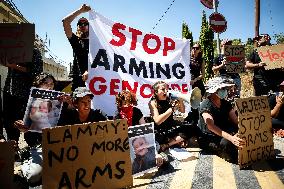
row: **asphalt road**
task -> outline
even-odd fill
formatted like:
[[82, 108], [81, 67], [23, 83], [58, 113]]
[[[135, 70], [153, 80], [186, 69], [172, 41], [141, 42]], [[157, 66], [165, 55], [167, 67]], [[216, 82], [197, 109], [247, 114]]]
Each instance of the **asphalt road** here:
[[143, 177], [134, 179], [134, 186], [131, 188], [140, 189], [191, 189], [209, 189], [213, 188], [220, 189], [236, 189], [234, 188], [243, 189], [260, 189], [258, 188], [267, 189], [284, 189], [284, 138], [274, 137], [274, 144], [276, 155], [276, 159], [267, 161], [263, 161], [256, 163], [250, 167], [245, 169], [240, 169], [238, 165], [230, 163], [222, 159], [215, 155], [206, 154], [202, 151], [198, 152], [198, 148], [189, 148], [188, 150], [192, 152], [193, 156], [189, 161], [183, 162], [174, 159], [170, 164], [160, 169], [156, 173], [148, 174]]

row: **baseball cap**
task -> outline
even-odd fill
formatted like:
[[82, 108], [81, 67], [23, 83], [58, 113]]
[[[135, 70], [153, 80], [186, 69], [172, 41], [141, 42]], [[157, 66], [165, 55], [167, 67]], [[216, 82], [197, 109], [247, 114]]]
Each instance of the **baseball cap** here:
[[207, 93], [212, 94], [216, 92], [217, 90], [225, 87], [229, 87], [235, 85], [232, 79], [230, 79], [226, 77], [222, 77], [218, 76], [218, 77], [211, 78], [207, 83], [205, 86], [206, 90]]
[[89, 95], [92, 99], [94, 96], [93, 94], [88, 88], [84, 87], [79, 87], [75, 89], [72, 95], [73, 98], [79, 98]]
[[83, 17], [82, 17], [78, 20], [77, 25], [79, 25], [81, 23], [88, 23], [88, 22], [87, 18]]

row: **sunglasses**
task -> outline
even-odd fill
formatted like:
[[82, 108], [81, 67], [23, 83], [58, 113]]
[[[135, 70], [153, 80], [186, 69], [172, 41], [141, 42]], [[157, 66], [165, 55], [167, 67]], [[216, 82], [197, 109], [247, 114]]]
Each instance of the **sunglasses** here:
[[81, 27], [84, 26], [88, 26], [90, 24], [86, 22], [79, 22], [77, 25]]

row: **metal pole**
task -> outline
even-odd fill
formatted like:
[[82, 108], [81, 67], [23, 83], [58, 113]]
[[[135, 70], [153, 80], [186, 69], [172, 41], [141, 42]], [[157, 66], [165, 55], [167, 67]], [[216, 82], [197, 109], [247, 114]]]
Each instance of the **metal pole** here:
[[[217, 42], [216, 40], [217, 46], [217, 53], [220, 54], [220, 44], [219, 33], [216, 33]], [[219, 4], [215, 1], [217, 0], [213, 0], [213, 3], [214, 13], [218, 13], [217, 9], [218, 5]]]
[[259, 36], [259, 31], [260, 17], [260, 0], [255, 0], [255, 37], [258, 36]]

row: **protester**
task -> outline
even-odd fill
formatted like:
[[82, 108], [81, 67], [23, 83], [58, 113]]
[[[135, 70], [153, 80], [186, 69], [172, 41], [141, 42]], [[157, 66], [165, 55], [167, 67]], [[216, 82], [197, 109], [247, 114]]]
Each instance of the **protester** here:
[[[203, 59], [202, 54], [201, 48], [199, 43], [197, 43], [193, 45], [191, 52], [190, 68], [191, 78], [190, 84], [192, 89], [196, 87], [197, 87], [201, 90], [201, 94], [203, 97], [205, 93], [205, 89], [204, 84], [202, 80], [204, 78], [205, 74], [205, 63]], [[191, 109], [191, 113], [190, 111], [188, 118], [187, 116], [187, 121], [194, 125], [198, 125], [197, 124], [199, 117], [198, 109]]]
[[[38, 132], [30, 131], [29, 130], [30, 128], [24, 124], [23, 120], [18, 120], [14, 122], [15, 129], [16, 128], [20, 130], [20, 131], [25, 132], [24, 135], [25, 140], [27, 143], [29, 148], [27, 149], [22, 150], [22, 155], [19, 155], [25, 160], [21, 166], [21, 170], [23, 175], [27, 182], [31, 184], [35, 184], [39, 183], [41, 179], [42, 163], [42, 147], [41, 149], [42, 134]], [[56, 81], [54, 77], [50, 74], [46, 73], [40, 73], [40, 74], [36, 76], [34, 82], [33, 81], [33, 86], [38, 88], [50, 90], [53, 90]], [[41, 102], [38, 103], [38, 107], [39, 109], [39, 105]], [[28, 157], [24, 157], [22, 156], [26, 156], [26, 153]]]
[[[269, 82], [268, 81], [265, 75], [265, 69], [266, 63], [261, 61], [261, 60], [257, 51], [257, 49], [254, 49], [254, 50], [250, 55], [246, 63], [246, 68], [254, 71], [253, 83], [255, 91], [255, 95], [258, 96], [263, 95], [267, 95], [270, 90]], [[264, 35], [255, 37], [254, 40], [256, 47], [267, 46], [265, 45], [270, 45], [270, 36], [267, 34]]]
[[216, 75], [221, 76], [228, 77], [234, 80], [235, 86], [235, 95], [239, 96], [240, 95], [241, 87], [241, 81], [240, 77], [238, 73], [227, 73], [226, 66], [227, 62], [226, 58], [224, 54], [225, 54], [225, 46], [228, 45], [232, 45], [232, 41], [227, 39], [223, 39], [221, 43], [221, 54], [220, 54], [216, 57], [215, 57], [212, 69], [215, 74]]
[[75, 20], [75, 18], [78, 16], [83, 13], [85, 13], [91, 10], [90, 6], [83, 4], [79, 9], [73, 12], [67, 16], [62, 20], [65, 33], [72, 47], [73, 51], [73, 56], [74, 58], [72, 68], [70, 73], [70, 77], [72, 77], [72, 91], [73, 91], [78, 87], [84, 87], [85, 85], [85, 81], [87, 80], [88, 76], [88, 64], [89, 42], [89, 23], [87, 19], [83, 17], [80, 18], [77, 23], [77, 30], [75, 35], [72, 31], [71, 23]]
[[192, 87], [193, 88], [198, 87], [201, 91], [202, 96], [204, 96], [205, 92], [205, 89], [204, 84], [202, 80], [204, 78], [205, 74], [205, 63], [203, 59], [202, 54], [201, 48], [199, 43], [197, 43], [193, 45], [191, 52], [190, 68], [191, 78], [190, 84]]
[[3, 91], [3, 121], [4, 127], [6, 131], [8, 140], [14, 140], [18, 142], [20, 134], [19, 130], [13, 127], [15, 121], [23, 118], [25, 111], [30, 92], [30, 89], [35, 76], [42, 72], [43, 68], [43, 63], [41, 54], [38, 49], [33, 49], [33, 56], [32, 61], [24, 64], [19, 64], [6, 62], [6, 66], [8, 67], [8, 72]]
[[181, 130], [184, 129], [181, 127], [177, 130], [178, 123], [173, 119], [173, 115], [174, 111], [178, 109], [181, 113], [185, 113], [185, 107], [183, 101], [179, 99], [171, 102], [169, 97], [167, 97], [168, 85], [163, 81], [157, 81], [152, 87], [154, 91], [152, 98], [149, 103], [150, 113], [154, 121], [155, 125], [155, 139], [161, 145], [160, 151], [164, 151], [170, 147], [174, 145], [178, 145], [178, 146], [182, 147], [187, 145], [186, 131]]
[[232, 80], [227, 79], [223, 77], [216, 77], [209, 80], [206, 86], [206, 91], [208, 94], [207, 98], [202, 101], [200, 108], [200, 113], [199, 126], [203, 134], [202, 138], [202, 142], [200, 142], [200, 146], [206, 150], [211, 149], [209, 148], [214, 147], [218, 150], [221, 151], [222, 155], [226, 155], [231, 161], [236, 161], [238, 152], [236, 147], [240, 147], [240, 148], [244, 145], [244, 141], [238, 137], [237, 133], [238, 129], [238, 121], [236, 113], [231, 104], [231, 103], [226, 100], [228, 88], [234, 85]]
[[118, 119], [127, 119], [128, 126], [139, 125], [144, 124], [145, 122], [143, 115], [143, 114], [139, 108], [135, 107], [136, 105], [137, 107], [137, 99], [135, 94], [130, 91], [124, 90], [119, 93], [116, 96], [117, 111], [118, 111], [116, 116], [114, 116]]
[[[156, 155], [155, 154], [155, 150], [154, 146], [150, 146], [149, 148], [149, 144], [145, 137], [137, 137], [139, 138], [134, 138], [132, 141], [132, 145], [134, 149], [135, 155], [135, 159], [133, 160], [132, 167], [132, 174], [134, 174], [147, 170], [156, 166], [156, 159], [155, 160]], [[157, 162], [161, 162], [159, 161], [157, 161]]]
[[279, 86], [279, 90], [280, 90], [278, 94], [273, 94], [270, 96], [269, 97], [269, 102], [271, 110], [272, 123], [272, 127], [275, 128], [279, 128], [284, 129], [284, 105], [283, 107], [284, 101], [284, 81], [282, 81], [282, 82]]
[[98, 109], [94, 110], [95, 109], [91, 109], [91, 102], [94, 96], [91, 92], [90, 90], [85, 87], [79, 87], [73, 92], [72, 97], [72, 103], [74, 108], [66, 108], [66, 106], [62, 109], [60, 118], [58, 122], [59, 127], [60, 126], [69, 125], [86, 123], [104, 121], [108, 119], [105, 113]]

